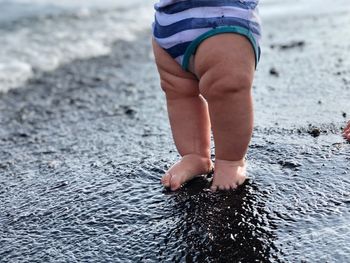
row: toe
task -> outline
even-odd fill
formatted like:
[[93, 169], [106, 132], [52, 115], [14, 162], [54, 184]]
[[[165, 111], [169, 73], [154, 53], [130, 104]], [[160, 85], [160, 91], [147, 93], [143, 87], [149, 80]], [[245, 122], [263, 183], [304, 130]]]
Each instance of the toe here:
[[230, 185], [225, 185], [224, 188], [227, 192], [228, 191], [231, 189]]
[[225, 186], [221, 185], [218, 186], [218, 187], [220, 191], [224, 191], [225, 190]]
[[246, 179], [246, 177], [242, 177], [238, 180], [237, 185], [241, 185], [244, 184], [244, 183]]
[[233, 183], [230, 185], [230, 187], [233, 191], [234, 190], [237, 188], [237, 184]]
[[171, 180], [170, 185], [171, 190], [174, 191], [175, 191], [181, 188], [181, 183], [179, 181], [175, 180]]
[[170, 187], [171, 174], [167, 173], [162, 177], [161, 181], [162, 183], [165, 187]]
[[219, 188], [215, 185], [212, 185], [210, 189], [212, 192], [216, 192], [218, 189]]

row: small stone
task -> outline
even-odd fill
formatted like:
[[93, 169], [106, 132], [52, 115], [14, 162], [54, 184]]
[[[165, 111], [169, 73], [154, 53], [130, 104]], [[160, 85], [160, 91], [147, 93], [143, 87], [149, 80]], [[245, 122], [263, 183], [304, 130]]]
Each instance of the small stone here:
[[269, 74], [270, 72], [270, 75], [277, 77], [279, 77], [279, 73], [276, 68], [272, 67], [274, 68], [271, 68]]
[[8, 164], [6, 163], [0, 163], [0, 169], [7, 169], [8, 168]]
[[136, 112], [137, 111], [131, 108], [128, 109], [127, 109], [123, 112], [127, 115], [134, 115]]
[[313, 128], [307, 132], [312, 136], [315, 137], [315, 138], [320, 136], [321, 132], [319, 128]]
[[61, 162], [57, 160], [53, 160], [48, 162], [48, 167], [51, 169], [55, 169], [59, 167], [60, 163]]
[[91, 79], [96, 82], [100, 82], [104, 79], [103, 78], [99, 76], [96, 76]]
[[121, 106], [122, 111], [123, 109], [124, 114], [128, 115], [129, 116], [133, 116], [135, 115], [137, 111], [131, 107], [127, 105], [122, 105], [124, 106]]
[[63, 182], [58, 182], [57, 184], [50, 188], [52, 190], [61, 188], [69, 185], [69, 182], [67, 181], [61, 181]]
[[30, 136], [26, 133], [24, 132], [21, 132], [17, 133], [17, 136], [23, 138], [27, 138]]
[[299, 47], [304, 47], [306, 43], [304, 42], [306, 41], [293, 41], [287, 44], [280, 45], [280, 49], [283, 49], [281, 50], [287, 49]]
[[102, 163], [100, 161], [97, 161], [93, 162], [89, 165], [94, 168], [98, 168], [102, 167]]
[[301, 164], [294, 160], [282, 160], [278, 161], [278, 163], [279, 164], [285, 168], [293, 169], [298, 167], [302, 166]]

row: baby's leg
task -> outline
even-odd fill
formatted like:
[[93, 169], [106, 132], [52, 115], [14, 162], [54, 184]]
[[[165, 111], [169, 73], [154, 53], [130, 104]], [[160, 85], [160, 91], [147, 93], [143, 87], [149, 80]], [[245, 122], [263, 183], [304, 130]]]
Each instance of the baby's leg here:
[[349, 142], [350, 140], [350, 120], [347, 125], [347, 128], [346, 126], [343, 133], [345, 140], [346, 138]]
[[170, 187], [172, 191], [179, 189], [181, 185], [199, 175], [207, 173], [212, 169], [212, 164], [210, 158], [210, 123], [207, 103], [199, 93], [198, 80], [190, 73], [184, 71], [177, 62], [168, 55], [157, 43], [153, 42], [153, 46], [156, 62], [160, 76], [161, 82], [161, 86], [165, 93], [167, 102], [168, 113], [174, 140], [182, 159], [171, 167], [163, 177], [162, 182], [165, 187]]
[[249, 41], [243, 36], [232, 34], [222, 34], [210, 38], [204, 41], [199, 47], [195, 56], [195, 60], [194, 65], [196, 74], [200, 79], [200, 92], [208, 101], [210, 116], [214, 137], [216, 158], [215, 165], [215, 172], [212, 187], [214, 191], [218, 188], [222, 190], [234, 189], [245, 181], [245, 162], [244, 160], [252, 134], [253, 124], [253, 107], [251, 89], [255, 67], [255, 58], [253, 49]]

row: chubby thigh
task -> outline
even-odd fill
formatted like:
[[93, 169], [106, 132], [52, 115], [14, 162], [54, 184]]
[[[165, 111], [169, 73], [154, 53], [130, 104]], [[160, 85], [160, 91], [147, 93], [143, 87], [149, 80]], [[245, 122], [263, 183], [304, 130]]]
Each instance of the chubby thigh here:
[[183, 70], [181, 66], [153, 39], [153, 48], [155, 59], [162, 82], [166, 82], [176, 92], [185, 93], [204, 92], [204, 94], [209, 87], [221, 82], [223, 86], [229, 86], [234, 87], [236, 86], [251, 87], [253, 80], [255, 69], [255, 54], [252, 45], [246, 37], [232, 33], [226, 33], [213, 36], [203, 41], [199, 46], [192, 60], [190, 67], [191, 72]]
[[255, 70], [255, 55], [253, 47], [246, 37], [232, 33], [222, 34], [216, 35], [207, 39], [200, 44], [194, 56], [193, 63], [193, 71], [200, 80], [204, 81], [203, 77], [212, 79], [213, 81], [224, 78], [228, 80], [231, 84], [242, 82], [242, 84], [249, 84], [248, 87], [252, 83]]
[[166, 92], [167, 96], [173, 97], [180, 96], [192, 96], [199, 95], [199, 84], [198, 80], [195, 75], [182, 69], [182, 67], [153, 39], [152, 41], [153, 49], [155, 60], [158, 70], [160, 76], [161, 84], [162, 89]]

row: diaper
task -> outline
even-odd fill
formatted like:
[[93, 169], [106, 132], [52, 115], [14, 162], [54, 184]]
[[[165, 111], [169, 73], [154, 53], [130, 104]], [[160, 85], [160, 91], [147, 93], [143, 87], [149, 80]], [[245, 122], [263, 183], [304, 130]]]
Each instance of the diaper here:
[[259, 0], [176, 0], [171, 3], [165, 4], [161, 2], [155, 5], [155, 20], [153, 24], [153, 36], [156, 42], [173, 58], [181, 65], [184, 70], [188, 71], [190, 62], [198, 47], [204, 40], [217, 34], [230, 33], [238, 34], [244, 36], [252, 45], [255, 54], [256, 66], [260, 58], [261, 23], [258, 11], [258, 4]]

